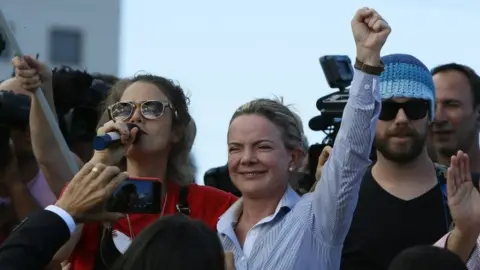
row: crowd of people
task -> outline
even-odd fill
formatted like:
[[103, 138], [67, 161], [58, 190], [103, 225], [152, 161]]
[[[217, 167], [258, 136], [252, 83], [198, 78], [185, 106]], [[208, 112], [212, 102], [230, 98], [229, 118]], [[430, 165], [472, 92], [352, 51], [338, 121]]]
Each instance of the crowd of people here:
[[[191, 154], [197, 128], [188, 108], [189, 101], [182, 88], [169, 79], [155, 75], [140, 75], [124, 78], [65, 69], [52, 69], [34, 57], [18, 56], [12, 59], [15, 76], [0, 83], [0, 90], [30, 97], [29, 119], [22, 125], [0, 120], [0, 128], [9, 133], [2, 145], [0, 172], [0, 269], [4, 270], [119, 270], [188, 269], [223, 270], [295, 270], [299, 269], [360, 270], [480, 269], [480, 195], [478, 189], [478, 174], [480, 170], [479, 126], [480, 122], [480, 77], [469, 67], [459, 64], [445, 64], [430, 70], [416, 57], [406, 54], [381, 55], [381, 51], [391, 32], [388, 22], [374, 9], [360, 8], [351, 22], [356, 51], [353, 80], [339, 130], [333, 146], [326, 146], [320, 155], [313, 184], [300, 190], [295, 182], [308, 160], [308, 143], [299, 117], [280, 100], [256, 99], [240, 106], [232, 115], [227, 131], [228, 173], [240, 197], [213, 187], [194, 184], [195, 170]], [[105, 204], [126, 180], [135, 192], [134, 181], [148, 181], [148, 198], [136, 193], [130, 199], [152, 200], [157, 203], [152, 214], [131, 209], [119, 213], [107, 211]], [[35, 91], [43, 92], [79, 168], [79, 172], [71, 172]], [[119, 142], [103, 150], [92, 149], [93, 137], [117, 133]], [[71, 99], [81, 92], [90, 94]], [[82, 120], [91, 124], [74, 124]], [[0, 118], [8, 114], [2, 110]], [[372, 150], [376, 154], [372, 163]]]

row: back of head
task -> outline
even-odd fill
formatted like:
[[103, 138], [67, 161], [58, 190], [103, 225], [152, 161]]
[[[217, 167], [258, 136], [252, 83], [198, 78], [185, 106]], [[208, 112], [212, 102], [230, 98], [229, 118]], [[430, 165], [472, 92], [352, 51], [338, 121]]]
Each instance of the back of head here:
[[22, 89], [20, 81], [16, 78], [10, 78], [0, 82], [0, 91], [12, 91], [16, 93], [19, 93], [24, 92], [22, 93], [27, 94], [29, 93]]
[[109, 74], [97, 73], [93, 73], [92, 76], [94, 79], [98, 79], [101, 80], [110, 87], [110, 88], [120, 80], [121, 79], [113, 75]]
[[466, 266], [458, 256], [452, 252], [446, 249], [433, 246], [417, 246], [405, 250], [395, 257], [388, 269], [389, 270], [425, 270], [429, 269], [436, 270], [467, 270]]
[[93, 81], [93, 77], [85, 71], [81, 70], [77, 70], [64, 66], [62, 67], [53, 69], [52, 74], [53, 89], [55, 98], [54, 100], [55, 104], [55, 108], [58, 114], [63, 115], [67, 113], [71, 109], [83, 103], [87, 103], [90, 101], [85, 100], [89, 89]]
[[164, 216], [147, 227], [134, 240], [131, 245], [123, 256], [117, 260], [111, 270], [155, 270], [159, 269], [166, 270], [191, 269], [204, 270], [223, 270], [225, 266], [223, 249], [217, 234], [199, 221], [194, 221], [183, 215]]

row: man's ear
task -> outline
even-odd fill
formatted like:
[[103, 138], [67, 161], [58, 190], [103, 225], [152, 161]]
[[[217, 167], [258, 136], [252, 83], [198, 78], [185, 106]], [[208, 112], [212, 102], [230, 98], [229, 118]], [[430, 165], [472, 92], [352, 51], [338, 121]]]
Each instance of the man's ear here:
[[475, 117], [475, 121], [478, 129], [479, 126], [480, 128], [480, 105], [476, 105], [474, 109]]

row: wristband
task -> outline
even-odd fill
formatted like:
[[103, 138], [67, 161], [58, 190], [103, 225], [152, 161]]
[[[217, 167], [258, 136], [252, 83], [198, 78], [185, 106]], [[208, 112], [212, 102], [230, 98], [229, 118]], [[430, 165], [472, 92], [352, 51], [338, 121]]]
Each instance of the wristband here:
[[380, 66], [374, 66], [368, 65], [362, 62], [356, 58], [356, 60], [354, 66], [355, 69], [362, 71], [368, 74], [373, 75], [380, 76], [381, 74], [384, 70], [384, 66], [383, 62], [380, 61]]

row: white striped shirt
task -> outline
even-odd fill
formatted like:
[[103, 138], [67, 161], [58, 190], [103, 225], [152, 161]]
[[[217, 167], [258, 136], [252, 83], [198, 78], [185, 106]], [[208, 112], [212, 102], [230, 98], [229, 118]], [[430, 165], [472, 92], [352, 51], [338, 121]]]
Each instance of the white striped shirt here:
[[[305, 195], [293, 205], [285, 202], [286, 195], [279, 203], [284, 205], [273, 217], [258, 226], [258, 233], [247, 258], [244, 253], [233, 231], [233, 227], [236, 222], [229, 209], [220, 219], [217, 228], [225, 251], [234, 253], [236, 270], [302, 270], [306, 269], [325, 270], [337, 270], [340, 266], [341, 253], [344, 240], [349, 229], [358, 198], [359, 187], [365, 172], [370, 163], [369, 157], [372, 145], [379, 113], [381, 108], [381, 98], [379, 90], [378, 77], [356, 70], [350, 91], [350, 96], [344, 111], [341, 126], [336, 139], [332, 154], [323, 169], [321, 178], [314, 192]], [[232, 205], [233, 209], [239, 206]]]

